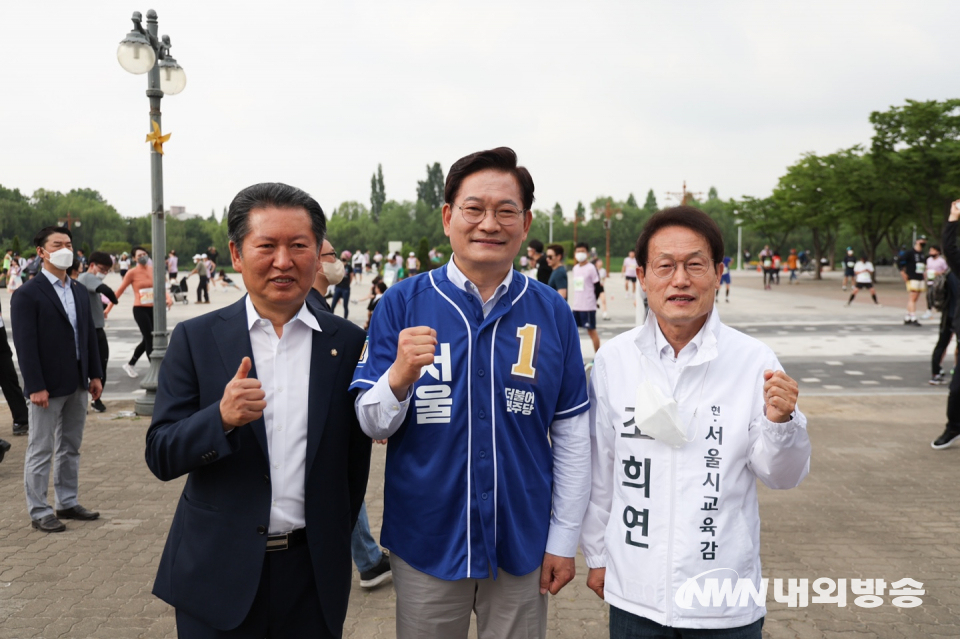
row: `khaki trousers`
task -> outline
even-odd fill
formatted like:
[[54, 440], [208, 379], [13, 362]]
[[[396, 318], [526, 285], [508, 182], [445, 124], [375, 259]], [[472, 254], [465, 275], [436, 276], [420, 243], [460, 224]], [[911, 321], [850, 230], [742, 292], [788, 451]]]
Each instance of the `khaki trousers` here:
[[520, 577], [498, 570], [496, 581], [491, 577], [480, 579], [442, 580], [419, 571], [412, 567], [395, 554], [391, 554], [390, 559], [397, 599], [396, 610], [396, 630], [398, 639], [458, 639], [467, 637], [472, 611], [477, 614], [478, 639], [545, 639], [548, 595], [539, 595], [540, 569]]

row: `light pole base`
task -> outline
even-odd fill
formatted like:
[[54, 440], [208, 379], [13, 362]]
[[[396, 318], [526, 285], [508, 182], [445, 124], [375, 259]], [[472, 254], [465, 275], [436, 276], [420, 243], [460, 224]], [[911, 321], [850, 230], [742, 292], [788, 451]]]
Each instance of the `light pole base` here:
[[[150, 369], [139, 386], [147, 391], [145, 395], [135, 401], [134, 412], [139, 416], [152, 416], [154, 408], [159, 377], [159, 371], [167, 348], [156, 348], [156, 346], [149, 357], [150, 365]], [[166, 333], [163, 333], [164, 343], [166, 343]]]

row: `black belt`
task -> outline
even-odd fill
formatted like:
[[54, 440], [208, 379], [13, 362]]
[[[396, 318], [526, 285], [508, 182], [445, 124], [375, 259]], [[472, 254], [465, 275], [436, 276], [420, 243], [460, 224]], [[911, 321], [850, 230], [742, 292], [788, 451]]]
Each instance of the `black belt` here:
[[269, 552], [287, 550], [301, 545], [307, 542], [306, 528], [301, 528], [287, 533], [268, 536], [267, 540], [266, 551]]

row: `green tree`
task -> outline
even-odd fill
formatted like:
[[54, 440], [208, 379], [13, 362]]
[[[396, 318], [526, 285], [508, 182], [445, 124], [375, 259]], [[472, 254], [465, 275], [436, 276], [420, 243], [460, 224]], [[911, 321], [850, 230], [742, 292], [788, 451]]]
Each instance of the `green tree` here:
[[378, 221], [384, 204], [386, 201], [386, 197], [383, 176], [382, 165], [378, 164], [377, 172], [371, 176], [371, 205], [370, 214], [374, 222]]
[[838, 204], [845, 224], [859, 239], [864, 251], [870, 260], [876, 262], [878, 246], [886, 239], [893, 247], [900, 239], [894, 236], [902, 221], [904, 211], [908, 209], [905, 190], [880, 178], [871, 153], [864, 152], [862, 147], [855, 146], [848, 149], [838, 151], [830, 156], [836, 184]]
[[586, 210], [582, 202], [583, 201], [578, 201], [577, 206], [575, 210], [575, 218], [578, 220], [584, 220], [585, 218]]
[[798, 217], [798, 210], [781, 206], [780, 201], [772, 196], [765, 198], [758, 198], [746, 196], [733, 204], [745, 227], [756, 231], [768, 245], [774, 248], [785, 246], [790, 235], [795, 232], [801, 221]]
[[659, 208], [653, 189], [649, 189], [643, 208], [643, 210], [649, 215], [651, 215], [659, 210]]
[[427, 165], [427, 178], [423, 181], [418, 181], [418, 186], [417, 190], [418, 200], [424, 202], [432, 209], [440, 208], [444, 202], [444, 175], [440, 164], [437, 162], [431, 166]]
[[[838, 203], [840, 191], [835, 175], [834, 160], [830, 157], [822, 157], [808, 152], [796, 163], [788, 168], [785, 176], [781, 177], [773, 196], [786, 218], [811, 230], [814, 249], [817, 280], [821, 277], [819, 266], [822, 257], [826, 256], [832, 267], [835, 251], [835, 244], [842, 217], [842, 210]], [[781, 244], [777, 244], [772, 247], [782, 253], [787, 247]]]
[[637, 202], [633, 193], [631, 192], [628, 197], [626, 203], [629, 206], [633, 208], [637, 208]]
[[887, 111], [870, 113], [870, 121], [874, 128], [872, 151], [875, 166], [881, 179], [902, 188], [909, 202], [913, 219], [928, 235], [937, 236], [949, 211], [950, 202], [960, 196], [960, 99], [951, 99], [940, 102], [907, 100], [906, 105], [892, 108]]

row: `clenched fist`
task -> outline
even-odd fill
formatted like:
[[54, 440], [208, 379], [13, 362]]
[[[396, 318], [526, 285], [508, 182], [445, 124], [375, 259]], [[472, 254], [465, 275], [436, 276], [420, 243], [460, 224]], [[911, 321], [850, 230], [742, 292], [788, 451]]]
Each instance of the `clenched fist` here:
[[404, 400], [411, 385], [419, 379], [422, 367], [433, 363], [436, 351], [437, 339], [435, 329], [425, 326], [407, 328], [401, 331], [398, 337], [397, 356], [389, 371], [388, 378], [390, 387], [398, 401]]
[[765, 381], [763, 389], [764, 395], [765, 415], [770, 422], [781, 423], [789, 421], [795, 409], [798, 396], [798, 383], [782, 371], [773, 371], [768, 369], [764, 371], [763, 377]]
[[247, 377], [252, 367], [252, 360], [248, 357], [244, 357], [235, 376], [225, 387], [223, 396], [220, 402], [220, 411], [223, 427], [225, 431], [242, 426], [262, 417], [264, 408], [266, 407], [265, 394], [258, 379]]

